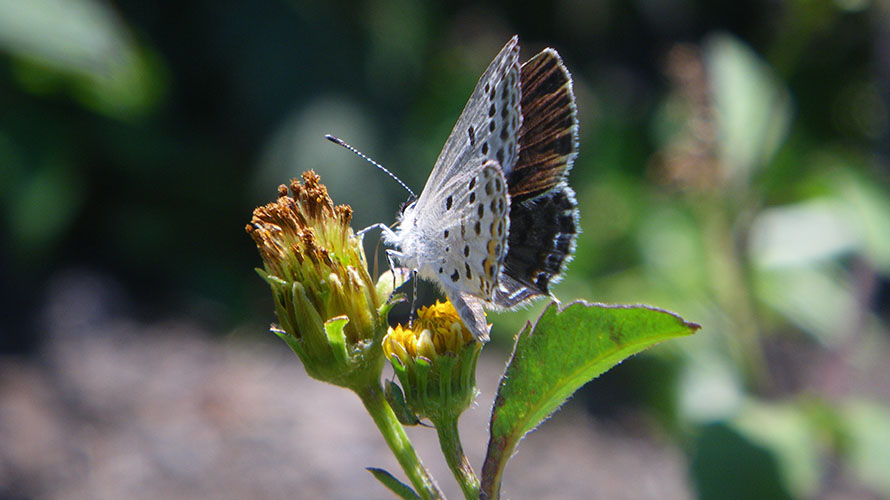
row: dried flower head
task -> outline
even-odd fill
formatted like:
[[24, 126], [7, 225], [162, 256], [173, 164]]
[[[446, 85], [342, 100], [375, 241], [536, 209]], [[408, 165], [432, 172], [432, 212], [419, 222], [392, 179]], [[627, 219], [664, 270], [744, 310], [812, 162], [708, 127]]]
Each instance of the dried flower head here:
[[350, 226], [352, 211], [347, 205], [334, 205], [318, 175], [311, 171], [302, 174], [303, 183], [295, 179], [290, 182], [290, 196], [285, 185], [279, 187], [277, 200], [255, 209], [246, 230], [256, 243], [264, 264], [264, 270], [256, 270], [271, 285], [281, 329], [272, 329], [293, 348], [311, 376], [339, 385], [351, 385], [359, 372], [375, 370], [378, 376], [383, 363], [378, 343], [385, 330], [385, 314], [381, 315], [381, 302], [368, 271], [360, 237], [355, 236]]

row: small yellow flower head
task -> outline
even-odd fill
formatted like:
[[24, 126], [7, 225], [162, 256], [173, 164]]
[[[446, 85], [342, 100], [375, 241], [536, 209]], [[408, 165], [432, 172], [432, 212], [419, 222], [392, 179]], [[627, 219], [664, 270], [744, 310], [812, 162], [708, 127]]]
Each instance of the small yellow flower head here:
[[471, 404], [476, 395], [475, 382], [476, 363], [483, 344], [476, 341], [470, 331], [462, 322], [451, 302], [437, 302], [432, 306], [420, 308], [412, 327], [400, 325], [390, 329], [383, 340], [383, 349], [386, 356], [391, 362], [402, 386], [407, 404], [417, 416], [434, 419], [443, 414], [458, 415]]
[[421, 356], [431, 359], [438, 355], [449, 353], [456, 354], [473, 339], [472, 333], [464, 326], [451, 302], [437, 302], [433, 305], [428, 307], [422, 307], [418, 312], [412, 329], [401, 325], [391, 328], [384, 340], [384, 351], [388, 358], [395, 354], [404, 361], [402, 353], [411, 358]]
[[351, 385], [356, 379], [355, 371], [376, 370], [378, 376], [383, 363], [378, 343], [384, 332], [385, 319], [381, 319], [379, 295], [368, 272], [361, 239], [355, 236], [350, 226], [352, 211], [347, 205], [334, 205], [318, 175], [311, 171], [302, 174], [303, 183], [296, 179], [290, 182], [290, 196], [286, 185], [279, 186], [277, 200], [255, 209], [246, 230], [255, 241], [264, 264], [264, 270], [256, 270], [271, 286], [281, 329], [272, 329], [295, 350], [311, 376], [339, 385]]

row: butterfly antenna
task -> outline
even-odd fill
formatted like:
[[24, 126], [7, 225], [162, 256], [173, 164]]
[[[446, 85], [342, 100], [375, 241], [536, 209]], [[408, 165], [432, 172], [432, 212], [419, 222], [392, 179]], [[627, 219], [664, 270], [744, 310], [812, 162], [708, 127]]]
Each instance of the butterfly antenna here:
[[412, 198], [416, 199], [417, 197], [413, 191], [400, 179], [394, 174], [380, 164], [359, 151], [339, 138], [326, 133], [325, 138], [332, 142], [341, 146], [347, 149], [370, 163], [387, 174], [397, 182], [405, 189], [407, 190]]

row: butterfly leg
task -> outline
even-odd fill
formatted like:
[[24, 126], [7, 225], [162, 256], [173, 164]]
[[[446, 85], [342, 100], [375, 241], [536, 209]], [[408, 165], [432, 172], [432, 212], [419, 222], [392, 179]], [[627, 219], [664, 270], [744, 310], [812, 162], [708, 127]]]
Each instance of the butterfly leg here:
[[388, 265], [391, 273], [393, 277], [392, 289], [394, 293], [397, 287], [396, 282], [396, 270], [401, 268], [396, 265], [396, 260], [401, 258], [401, 253], [395, 250], [391, 249], [386, 249], [385, 252]]
[[417, 278], [417, 274], [418, 274], [416, 269], [412, 269], [412, 283], [413, 289], [412, 296], [412, 300], [409, 317], [409, 328], [413, 328], [413, 324], [416, 318], [416, 306], [418, 291]]
[[[385, 252], [390, 271], [393, 276], [393, 290], [396, 290], [396, 269], [403, 270], [406, 269], [396, 265], [396, 261], [402, 258], [403, 254], [397, 250], [391, 249], [386, 249]], [[418, 274], [417, 269], [411, 269], [412, 287], [413, 285], [412, 295], [412, 299], [409, 317], [409, 328], [413, 326], [414, 321], [416, 318], [416, 305], [418, 292], [417, 279]]]

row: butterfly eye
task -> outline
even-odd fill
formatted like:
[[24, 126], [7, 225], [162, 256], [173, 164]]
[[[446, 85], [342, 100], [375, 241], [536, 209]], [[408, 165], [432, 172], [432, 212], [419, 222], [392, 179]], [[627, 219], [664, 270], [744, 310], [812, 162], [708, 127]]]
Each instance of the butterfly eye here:
[[399, 213], [404, 214], [407, 210], [412, 209], [413, 209], [416, 204], [416, 200], [412, 201], [411, 201], [403, 203], [400, 207]]

